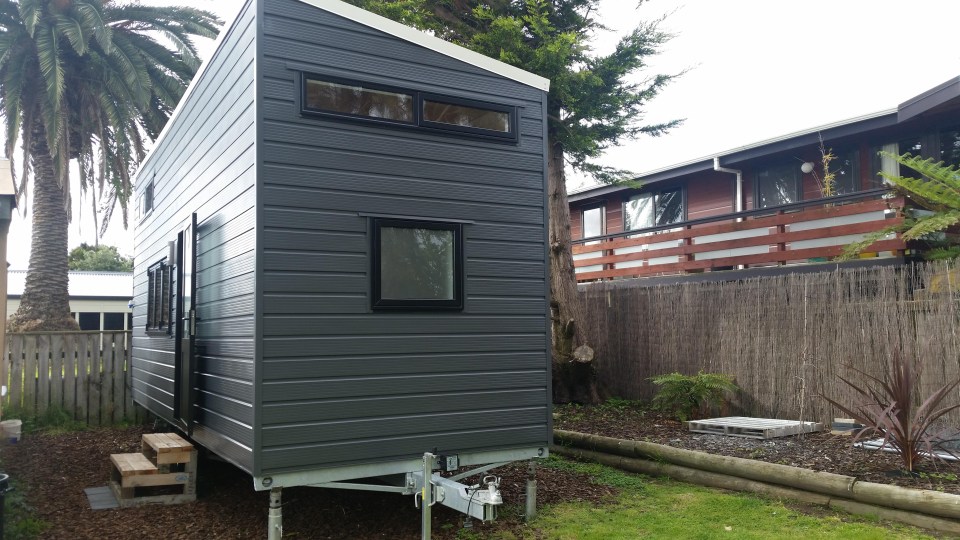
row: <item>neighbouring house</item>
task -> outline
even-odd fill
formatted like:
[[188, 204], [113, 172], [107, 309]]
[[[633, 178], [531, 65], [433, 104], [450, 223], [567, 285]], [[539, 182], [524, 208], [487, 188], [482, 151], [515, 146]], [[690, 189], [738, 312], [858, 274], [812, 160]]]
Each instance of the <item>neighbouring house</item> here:
[[[912, 98], [892, 109], [770, 139], [644, 174], [638, 178], [640, 189], [620, 186], [593, 187], [569, 195], [574, 257], [578, 281], [619, 278], [670, 276], [657, 282], [693, 279], [729, 279], [731, 274], [708, 274], [720, 270], [743, 270], [739, 275], [822, 269], [811, 264], [827, 261], [839, 254], [843, 247], [904, 218], [904, 201], [885, 190], [879, 172], [900, 173], [896, 161], [877, 155], [881, 150], [899, 154], [907, 152], [960, 166], [960, 76]], [[891, 236], [871, 246], [861, 259], [843, 264], [900, 264], [922, 249]], [[820, 188], [824, 174], [821, 147], [836, 156], [829, 168], [836, 175], [835, 195], [826, 198]]]
[[[77, 321], [82, 331], [117, 331], [130, 330], [132, 326], [132, 317], [131, 300], [133, 296], [133, 273], [126, 272], [76, 271], [70, 271], [68, 277], [68, 286], [71, 314]], [[7, 313], [14, 313], [18, 307], [24, 289], [27, 271], [23, 270], [9, 270], [8, 277]]]
[[[249, 473], [257, 490], [328, 483], [364, 477], [400, 476], [396, 492], [419, 493], [426, 451], [444, 455], [442, 469], [545, 457], [552, 438], [546, 233], [545, 113], [549, 81], [336, 0], [247, 0], [192, 84], [136, 175], [133, 371], [133, 399], [204, 446]], [[491, 505], [477, 497], [462, 504], [473, 515]], [[458, 497], [448, 488], [445, 505]]]

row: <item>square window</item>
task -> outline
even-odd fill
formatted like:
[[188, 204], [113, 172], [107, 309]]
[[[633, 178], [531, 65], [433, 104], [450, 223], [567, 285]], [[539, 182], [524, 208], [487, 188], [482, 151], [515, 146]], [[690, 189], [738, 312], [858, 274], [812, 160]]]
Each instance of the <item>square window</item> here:
[[642, 193], [631, 197], [624, 203], [624, 226], [627, 231], [670, 225], [685, 220], [684, 195], [682, 187], [652, 193]]
[[764, 208], [780, 206], [800, 201], [799, 178], [799, 165], [788, 164], [772, 167], [759, 171], [756, 175], [756, 195], [755, 208]]
[[373, 309], [462, 309], [463, 303], [462, 281], [463, 271], [462, 228], [461, 224], [376, 218], [373, 223], [372, 248]]

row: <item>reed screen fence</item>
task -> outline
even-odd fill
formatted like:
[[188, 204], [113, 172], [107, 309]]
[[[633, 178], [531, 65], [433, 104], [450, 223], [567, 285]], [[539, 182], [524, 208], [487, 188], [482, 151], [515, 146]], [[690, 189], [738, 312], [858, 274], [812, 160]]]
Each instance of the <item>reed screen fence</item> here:
[[[742, 413], [762, 417], [829, 421], [841, 414], [818, 395], [828, 395], [853, 405], [851, 391], [837, 376], [842, 375], [862, 383], [864, 378], [848, 369], [854, 367], [882, 379], [894, 350], [899, 350], [906, 360], [919, 360], [922, 369], [917, 395], [924, 398], [946, 381], [960, 376], [960, 340], [958, 336], [960, 273], [955, 262], [938, 262], [896, 267], [852, 268], [820, 273], [792, 274], [735, 281], [645, 287], [632, 280], [600, 282], [580, 287], [588, 333], [596, 352], [598, 374], [601, 384], [611, 395], [631, 399], [650, 400], [656, 390], [648, 378], [673, 371], [693, 375], [699, 371], [732, 374], [742, 391], [732, 405]], [[960, 412], [955, 411], [946, 419], [954, 426], [960, 425]], [[948, 402], [958, 403], [956, 394]]]
[[43, 417], [51, 408], [61, 409], [77, 421], [93, 426], [109, 425], [127, 421], [137, 421], [144, 417], [144, 410], [134, 404], [131, 385], [130, 356], [131, 332], [99, 332], [7, 333], [5, 355], [8, 393], [3, 402], [3, 416], [9, 417], [8, 410], [25, 418]]

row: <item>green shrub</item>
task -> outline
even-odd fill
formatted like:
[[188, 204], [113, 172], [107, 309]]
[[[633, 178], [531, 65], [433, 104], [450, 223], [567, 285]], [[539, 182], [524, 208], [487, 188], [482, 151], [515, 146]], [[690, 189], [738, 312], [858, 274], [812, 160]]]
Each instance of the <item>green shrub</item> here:
[[660, 387], [652, 402], [653, 407], [662, 412], [670, 414], [682, 421], [686, 421], [696, 414], [701, 414], [706, 411], [717, 408], [724, 403], [726, 396], [740, 390], [733, 382], [733, 377], [729, 375], [706, 373], [700, 371], [697, 375], [687, 376], [676, 372], [657, 376], [649, 379]]

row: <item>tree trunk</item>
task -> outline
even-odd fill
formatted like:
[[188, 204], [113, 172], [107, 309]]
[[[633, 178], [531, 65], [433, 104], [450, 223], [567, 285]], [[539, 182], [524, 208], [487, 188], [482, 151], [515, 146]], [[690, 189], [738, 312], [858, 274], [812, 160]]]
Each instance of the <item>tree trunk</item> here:
[[70, 314], [68, 283], [68, 229], [70, 218], [65, 202], [64, 192], [54, 172], [53, 164], [43, 131], [39, 130], [33, 136], [30, 150], [33, 167], [33, 191], [31, 252], [25, 286], [19, 308], [8, 320], [8, 330], [14, 332], [78, 330], [79, 326]]
[[[596, 403], [600, 400], [592, 361], [593, 355], [587, 344], [582, 315], [582, 306], [578, 295], [571, 246], [570, 216], [565, 183], [564, 154], [560, 145], [550, 143], [548, 161], [549, 219], [550, 241], [552, 342], [553, 382], [553, 399], [555, 403], [577, 402], [582, 403]], [[574, 350], [579, 348], [582, 354], [574, 356]]]

